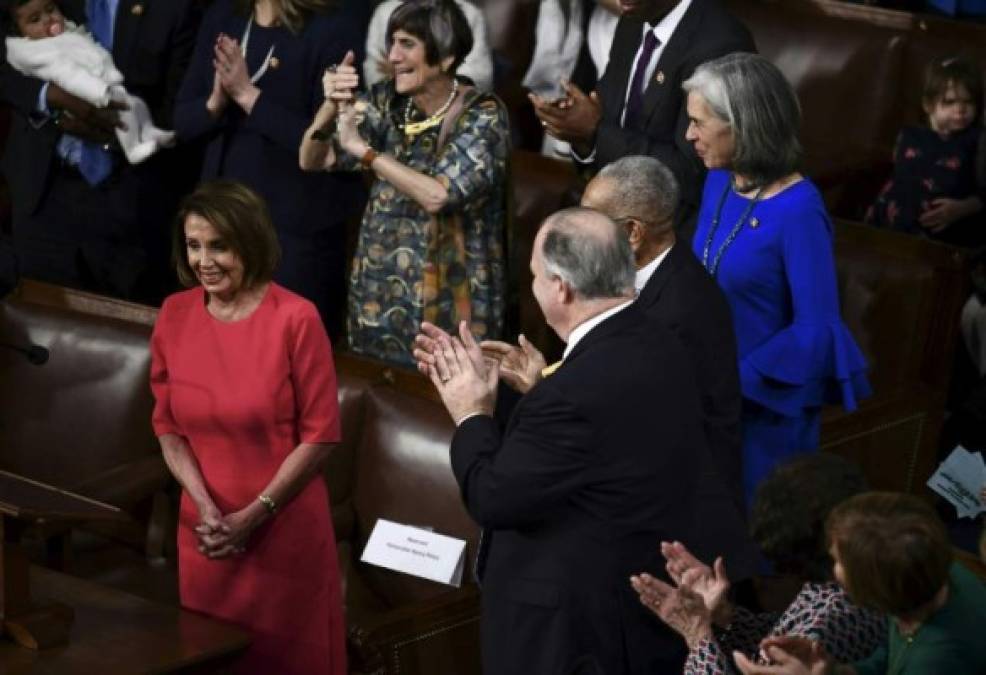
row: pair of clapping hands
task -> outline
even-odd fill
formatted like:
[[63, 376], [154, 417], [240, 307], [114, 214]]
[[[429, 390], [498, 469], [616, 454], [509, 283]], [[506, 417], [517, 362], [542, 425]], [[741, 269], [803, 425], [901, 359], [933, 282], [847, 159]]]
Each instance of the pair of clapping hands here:
[[[702, 641], [713, 637], [712, 626], [729, 626], [733, 616], [733, 608], [728, 598], [730, 583], [721, 557], [710, 567], [694, 557], [683, 544], [676, 542], [662, 542], [661, 551], [666, 560], [666, 569], [674, 585], [668, 584], [646, 573], [632, 576], [630, 580], [642, 603], [670, 627], [680, 634], [692, 650], [697, 649]], [[745, 675], [829, 675], [834, 665], [819, 644], [806, 638], [788, 637], [768, 637], [761, 642], [761, 663], [755, 663], [740, 652], [734, 652], [733, 657], [737, 667]]]
[[561, 80], [560, 85], [564, 95], [556, 99], [548, 99], [533, 93], [528, 94], [536, 115], [547, 133], [556, 139], [570, 143], [583, 154], [587, 154], [593, 144], [595, 135], [602, 116], [602, 108], [595, 90], [587, 95], [579, 87], [567, 80]]
[[342, 62], [327, 69], [322, 78], [323, 92], [326, 100], [332, 102], [338, 109], [338, 139], [340, 147], [356, 157], [361, 157], [368, 147], [359, 134], [358, 128], [365, 115], [366, 105], [355, 100], [355, 91], [359, 85], [359, 76], [354, 64], [355, 58], [354, 52], [350, 50], [346, 54]]
[[215, 506], [200, 510], [200, 521], [194, 529], [198, 540], [198, 551], [210, 559], [224, 558], [244, 553], [252, 533], [264, 519], [265, 515], [262, 511], [249, 507], [224, 515]]
[[261, 92], [252, 82], [239, 41], [223, 33], [219, 33], [213, 46], [213, 62], [214, 72], [213, 87], [206, 104], [207, 108], [212, 115], [217, 116], [225, 110], [230, 100], [235, 101], [248, 115]]
[[492, 414], [497, 383], [501, 377], [512, 388], [523, 394], [530, 390], [541, 378], [541, 371], [545, 365], [544, 357], [522, 334], [519, 338], [519, 345], [513, 345], [499, 341], [475, 341], [466, 321], [461, 321], [458, 328], [458, 335], [453, 336], [429, 322], [421, 322], [421, 332], [415, 339], [414, 357], [420, 371], [431, 379], [456, 424], [474, 414]]

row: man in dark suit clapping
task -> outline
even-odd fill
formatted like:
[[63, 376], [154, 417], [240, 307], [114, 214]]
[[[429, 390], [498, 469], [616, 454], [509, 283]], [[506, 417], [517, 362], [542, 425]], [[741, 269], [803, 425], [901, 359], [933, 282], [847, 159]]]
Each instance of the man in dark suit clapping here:
[[649, 155], [657, 158], [673, 171], [681, 187], [682, 203], [674, 221], [687, 240], [691, 237], [706, 171], [685, 138], [688, 121], [682, 84], [701, 63], [737, 51], [755, 51], [754, 41], [747, 29], [721, 6], [719, 0], [619, 0], [621, 16], [612, 44], [608, 66], [595, 91], [589, 96], [570, 83], [566, 87], [567, 95], [558, 101], [548, 101], [532, 95], [535, 111], [548, 134], [571, 143], [576, 162], [597, 169], [626, 155]]
[[457, 426], [451, 448], [451, 463], [469, 512], [485, 531], [478, 569], [483, 583], [482, 636], [484, 674], [491, 675], [567, 675], [574, 672], [595, 672], [609, 675], [680, 672], [684, 658], [681, 643], [647, 615], [629, 587], [628, 576], [640, 568], [664, 573], [656, 542], [683, 538], [690, 525], [699, 464], [706, 453], [699, 396], [685, 351], [674, 334], [650, 320], [633, 302], [634, 262], [627, 239], [608, 217], [587, 209], [570, 209], [549, 217], [537, 235], [532, 256], [533, 292], [549, 324], [567, 344], [564, 359], [518, 402], [503, 433], [492, 417], [499, 370], [483, 356], [464, 323], [455, 339], [426, 324], [415, 353], [421, 369], [429, 375]]

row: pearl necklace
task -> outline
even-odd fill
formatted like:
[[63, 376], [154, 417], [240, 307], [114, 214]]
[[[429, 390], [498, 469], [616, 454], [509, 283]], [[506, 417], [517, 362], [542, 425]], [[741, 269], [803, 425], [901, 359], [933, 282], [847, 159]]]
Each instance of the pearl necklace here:
[[458, 81], [453, 79], [453, 84], [451, 92], [448, 98], [438, 111], [424, 120], [416, 122], [411, 121], [413, 102], [412, 98], [408, 98], [404, 113], [404, 122], [403, 129], [405, 136], [412, 138], [418, 135], [424, 131], [440, 124], [451, 107], [458, 93]]

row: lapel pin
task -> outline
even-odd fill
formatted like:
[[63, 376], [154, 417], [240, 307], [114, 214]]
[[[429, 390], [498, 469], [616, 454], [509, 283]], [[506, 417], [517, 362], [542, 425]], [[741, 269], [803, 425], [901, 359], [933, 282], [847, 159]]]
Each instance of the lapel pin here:
[[144, 6], [141, 4], [136, 4], [131, 7], [131, 14], [135, 16], [141, 16], [144, 12]]
[[665, 75], [662, 70], [658, 70], [655, 75], [655, 79], [658, 84], [662, 86], [665, 81]]
[[269, 65], [271, 69], [278, 69], [280, 65], [280, 60], [276, 57], [271, 57], [270, 62], [269, 60]]
[[756, 229], [760, 224], [759, 219], [755, 217], [750, 220], [750, 227], [754, 229]]

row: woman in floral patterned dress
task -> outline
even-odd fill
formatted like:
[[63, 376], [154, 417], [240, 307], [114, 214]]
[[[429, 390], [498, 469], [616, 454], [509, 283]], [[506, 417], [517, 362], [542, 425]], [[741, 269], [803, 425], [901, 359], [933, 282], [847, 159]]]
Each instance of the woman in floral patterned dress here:
[[299, 149], [302, 169], [346, 170], [361, 167], [374, 172], [377, 178], [362, 222], [350, 282], [347, 327], [352, 351], [413, 367], [412, 344], [422, 320], [451, 331], [462, 319], [470, 322], [473, 333], [486, 339], [499, 336], [503, 328], [505, 287], [504, 238], [509, 132], [505, 108], [494, 96], [477, 91], [466, 79], [457, 79], [454, 72], [472, 46], [472, 36], [462, 12], [451, 0], [410, 0], [393, 12], [388, 27], [389, 57], [395, 78], [375, 85], [366, 96], [354, 92], [359, 80], [350, 55], [322, 79], [326, 97]]

